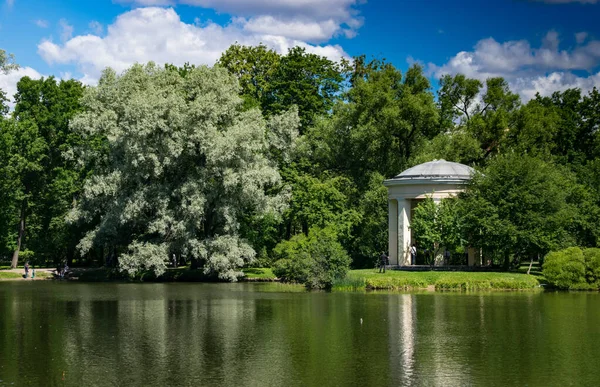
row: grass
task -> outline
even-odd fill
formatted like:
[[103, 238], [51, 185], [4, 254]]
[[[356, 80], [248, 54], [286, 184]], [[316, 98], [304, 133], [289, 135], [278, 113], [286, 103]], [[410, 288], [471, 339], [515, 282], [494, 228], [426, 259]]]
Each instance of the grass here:
[[351, 270], [345, 279], [337, 282], [332, 289], [340, 291], [357, 290], [404, 290], [433, 288], [437, 290], [514, 290], [533, 289], [539, 286], [539, 281], [535, 276], [518, 273], [480, 272], [448, 272], [432, 271], [414, 272], [389, 270], [385, 273], [380, 273], [372, 268], [362, 270]]
[[[20, 273], [4, 271], [0, 270], [0, 280], [16, 279], [23, 278], [23, 273], [19, 272]], [[36, 278], [48, 278], [52, 276], [49, 273], [45, 272], [36, 271]], [[32, 278], [27, 278], [30, 279]]]
[[244, 268], [243, 271], [245, 275], [245, 279], [252, 280], [275, 280], [276, 278], [271, 268]]
[[22, 274], [20, 273], [8, 272], [4, 272], [0, 271], [0, 279], [15, 279], [22, 278]]

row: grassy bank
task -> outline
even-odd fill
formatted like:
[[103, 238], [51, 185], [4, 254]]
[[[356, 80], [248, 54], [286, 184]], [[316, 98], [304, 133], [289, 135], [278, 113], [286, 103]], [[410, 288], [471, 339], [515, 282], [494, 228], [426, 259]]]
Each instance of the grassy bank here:
[[448, 290], [514, 290], [533, 289], [539, 286], [539, 281], [535, 276], [517, 273], [483, 272], [441, 272], [435, 271], [413, 272], [390, 270], [385, 273], [379, 273], [371, 268], [363, 270], [351, 270], [345, 279], [336, 283], [333, 289], [340, 291], [363, 290], [400, 290], [423, 289]]
[[[19, 273], [15, 272], [7, 271], [0, 270], [0, 280], [14, 280], [23, 279], [23, 273]], [[48, 273], [43, 271], [36, 271], [36, 275], [35, 279], [46, 279], [51, 277], [52, 276]], [[31, 277], [27, 279], [31, 280]]]

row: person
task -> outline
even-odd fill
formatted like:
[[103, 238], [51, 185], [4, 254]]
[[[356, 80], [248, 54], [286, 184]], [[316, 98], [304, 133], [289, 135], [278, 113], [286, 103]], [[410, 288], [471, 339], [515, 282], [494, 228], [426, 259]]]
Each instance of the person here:
[[388, 262], [388, 256], [384, 253], [386, 252], [382, 252], [380, 258], [379, 272], [381, 273], [383, 271], [384, 274], [386, 270], [386, 266]]
[[27, 261], [24, 266], [25, 274], [25, 278], [28, 278], [29, 276], [29, 264]]
[[36, 268], [32, 267], [32, 277], [30, 278], [35, 279], [35, 269]]
[[411, 265], [416, 265], [416, 259], [417, 253], [416, 244], [415, 246], [414, 242], [410, 248], [411, 261]]

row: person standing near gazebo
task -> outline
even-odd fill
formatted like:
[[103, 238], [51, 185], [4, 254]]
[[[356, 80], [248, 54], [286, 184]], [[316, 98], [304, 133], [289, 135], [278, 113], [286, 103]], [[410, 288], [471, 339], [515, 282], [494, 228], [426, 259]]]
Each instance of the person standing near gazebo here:
[[417, 253], [416, 244], [415, 246], [414, 242], [410, 248], [411, 261], [411, 265], [415, 265], [416, 263], [416, 259]]

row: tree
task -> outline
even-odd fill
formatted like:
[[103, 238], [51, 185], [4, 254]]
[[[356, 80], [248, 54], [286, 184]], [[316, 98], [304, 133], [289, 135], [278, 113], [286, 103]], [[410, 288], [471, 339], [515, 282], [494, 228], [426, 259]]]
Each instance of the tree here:
[[464, 74], [458, 74], [454, 76], [448, 75], [443, 76], [440, 80], [440, 87], [438, 91], [438, 97], [440, 112], [440, 123], [444, 129], [452, 127], [455, 120], [461, 119], [468, 123], [470, 119], [477, 101], [476, 98], [480, 91], [483, 85], [479, 80], [467, 78]]
[[230, 74], [235, 75], [241, 85], [241, 93], [245, 101], [246, 107], [260, 107], [265, 110], [269, 101], [269, 94], [272, 92], [273, 86], [272, 82], [277, 71], [281, 60], [281, 56], [273, 50], [269, 49], [263, 44], [256, 46], [243, 46], [238, 44], [234, 44], [227, 49], [221, 56], [217, 64], [227, 69]]
[[411, 223], [412, 234], [419, 248], [427, 250], [427, 259], [430, 264], [434, 263], [442, 248], [448, 251], [455, 251], [464, 250], [464, 241], [462, 237], [462, 221], [457, 206], [457, 200], [453, 198], [444, 199], [437, 205], [432, 198], [427, 198], [421, 201], [415, 209]]
[[[11, 54], [7, 54], [5, 50], [0, 49], [0, 74], [6, 74], [14, 70], [16, 70], [20, 67], [14, 61], [14, 56]], [[7, 102], [9, 101], [4, 91], [0, 88], [0, 120], [7, 114], [9, 110]]]
[[418, 248], [427, 251], [427, 262], [433, 266], [436, 257], [441, 246], [440, 244], [442, 239], [441, 230], [438, 219], [438, 209], [432, 198], [427, 198], [418, 204], [414, 211], [410, 227]]
[[33, 80], [24, 76], [17, 84], [14, 114], [15, 120], [33, 122], [47, 145], [46, 154], [42, 162], [43, 170], [40, 176], [40, 191], [35, 203], [29, 203], [37, 208], [30, 224], [36, 231], [30, 235], [29, 245], [33, 248], [37, 256], [56, 261], [67, 259], [70, 263], [73, 258], [77, 241], [81, 234], [78, 228], [68, 226], [64, 218], [72, 206], [73, 201], [81, 189], [86, 170], [77, 165], [69, 156], [75, 146], [81, 145], [82, 138], [69, 128], [69, 120], [82, 109], [79, 101], [83, 94], [84, 86], [77, 80], [62, 80], [58, 82], [52, 77]]
[[343, 65], [338, 64], [322, 56], [306, 52], [305, 48], [299, 47], [292, 47], [286, 55], [281, 57], [280, 63], [272, 80], [272, 92], [268, 97], [269, 104], [263, 107], [267, 113], [275, 114], [288, 109], [293, 105], [298, 106], [303, 131], [313, 125], [317, 116], [327, 114], [331, 109], [341, 88], [344, 79], [342, 75]]
[[570, 232], [577, 209], [576, 204], [571, 202], [571, 197], [575, 183], [573, 175], [566, 169], [536, 157], [512, 153], [508, 153], [493, 158], [482, 174], [476, 174], [465, 192], [460, 195], [464, 222], [465, 238], [471, 246], [483, 248], [489, 251], [501, 252], [504, 256], [505, 269], [509, 266], [511, 254], [522, 257], [543, 256], [549, 251], [569, 243], [573, 240]]
[[[281, 212], [285, 204], [285, 196], [280, 194], [267, 195], [267, 190], [279, 185], [281, 178], [269, 156], [268, 136], [272, 134], [282, 135], [281, 145], [288, 139], [293, 139], [297, 123], [295, 112], [284, 113], [284, 119], [274, 121], [267, 131], [267, 124], [258, 109], [243, 110], [238, 81], [221, 68], [198, 67], [191, 69], [184, 78], [178, 72], [161, 69], [151, 63], [145, 66], [135, 65], [119, 77], [110, 69], [104, 72], [97, 87], [87, 89], [82, 100], [85, 111], [74, 118], [71, 125], [85, 140], [93, 135], [106, 138], [107, 160], [86, 181], [83, 192], [70, 216], [71, 221], [95, 222], [96, 226], [79, 243], [80, 252], [86, 253], [94, 246], [110, 246], [120, 254], [120, 268], [131, 274], [146, 269], [162, 274], [168, 254], [182, 254], [204, 269], [206, 274], [233, 281], [241, 274], [239, 267], [253, 259], [256, 252], [240, 234], [241, 216], [250, 209], [258, 216]], [[81, 153], [81, 162], [100, 156], [96, 150], [85, 147]]]
[[1, 49], [0, 50], [0, 73], [6, 74], [7, 73], [11, 71], [16, 70], [20, 67], [15, 63], [13, 54], [8, 54], [5, 50]]
[[286, 55], [280, 55], [262, 45], [251, 47], [234, 44], [219, 58], [218, 65], [225, 67], [231, 74], [236, 76], [240, 82], [242, 95], [248, 107], [260, 106], [264, 115], [268, 117], [289, 110], [293, 105], [297, 106], [301, 122], [301, 133], [314, 124], [316, 117], [328, 114], [341, 89], [344, 78], [342, 74], [346, 62], [338, 64], [322, 56], [306, 52], [303, 47], [292, 47]]
[[10, 119], [0, 121], [0, 144], [3, 151], [0, 155], [0, 169], [3, 179], [3, 202], [9, 206], [4, 211], [14, 209], [17, 213], [13, 215], [4, 213], [5, 223], [12, 224], [12, 219], [16, 219], [18, 225], [15, 242], [12, 246], [14, 251], [11, 262], [11, 268], [16, 268], [21, 250], [25, 242], [28, 217], [31, 213], [31, 206], [42, 193], [43, 164], [47, 155], [47, 143], [41, 135], [35, 123], [27, 120], [21, 121]]
[[372, 172], [377, 172], [386, 177], [394, 176], [405, 168], [414, 151], [421, 145], [438, 134], [438, 115], [433, 95], [429, 90], [429, 84], [419, 66], [412, 66], [403, 80], [402, 73], [388, 63], [378, 62], [358, 70], [361, 75], [354, 77], [353, 86], [344, 96], [345, 101], [336, 105], [332, 121], [319, 125], [307, 135], [316, 143], [313, 149], [326, 148], [323, 152], [314, 153], [328, 157], [322, 161], [317, 159], [317, 163], [350, 176], [361, 190], [368, 184], [368, 179]]

